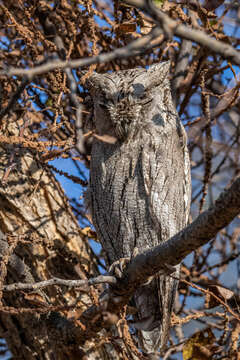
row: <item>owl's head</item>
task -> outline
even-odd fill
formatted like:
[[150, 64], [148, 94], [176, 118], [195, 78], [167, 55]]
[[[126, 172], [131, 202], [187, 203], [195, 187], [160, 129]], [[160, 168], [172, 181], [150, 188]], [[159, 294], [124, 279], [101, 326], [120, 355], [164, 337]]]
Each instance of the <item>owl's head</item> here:
[[94, 73], [87, 81], [86, 85], [89, 90], [93, 100], [94, 108], [94, 124], [96, 131], [100, 136], [109, 135], [123, 141], [133, 137], [141, 128], [152, 122], [159, 123], [160, 127], [166, 119], [167, 113], [172, 106], [169, 81], [168, 77], [170, 62], [163, 62], [158, 64], [153, 65], [147, 69], [139, 69], [125, 70], [113, 73], [101, 74]]

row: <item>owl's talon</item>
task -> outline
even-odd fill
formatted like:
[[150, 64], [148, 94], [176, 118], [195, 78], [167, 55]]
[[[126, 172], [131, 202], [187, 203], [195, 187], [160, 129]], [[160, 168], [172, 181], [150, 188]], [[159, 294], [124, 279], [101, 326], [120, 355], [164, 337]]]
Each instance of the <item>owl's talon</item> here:
[[136, 247], [134, 247], [131, 257], [131, 258], [135, 258], [139, 253], [139, 249]]
[[126, 268], [130, 262], [132, 260], [128, 257], [126, 258], [121, 258], [113, 263], [110, 267], [109, 270], [109, 274], [116, 277], [116, 278], [121, 279], [123, 277], [123, 273]]

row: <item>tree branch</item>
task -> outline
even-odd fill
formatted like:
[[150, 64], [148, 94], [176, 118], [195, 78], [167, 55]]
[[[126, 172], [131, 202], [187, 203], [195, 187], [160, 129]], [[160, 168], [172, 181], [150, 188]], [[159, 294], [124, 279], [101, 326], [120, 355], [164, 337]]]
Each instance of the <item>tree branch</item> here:
[[124, 289], [126, 289], [126, 283], [128, 289], [136, 289], [141, 284], [145, 282], [148, 277], [153, 275], [162, 269], [164, 269], [164, 264], [172, 265], [173, 266], [179, 263], [189, 254], [215, 237], [219, 231], [228, 225], [240, 212], [240, 177], [234, 181], [230, 188], [221, 193], [214, 205], [204, 212], [199, 215], [191, 224], [164, 243], [154, 247], [135, 257], [130, 264], [126, 272]]
[[[221, 193], [214, 205], [204, 212], [199, 215], [191, 224], [164, 243], [154, 247], [138, 255], [131, 261], [124, 274], [122, 279], [117, 281], [111, 288], [114, 294], [118, 296], [117, 301], [114, 300], [114, 297], [110, 298], [107, 305], [107, 311], [114, 312], [118, 312], [121, 307], [128, 303], [129, 299], [137, 288], [145, 282], [151, 276], [155, 275], [161, 271], [165, 271], [168, 265], [173, 266], [179, 263], [189, 254], [194, 250], [205, 244], [215, 237], [220, 230], [228, 225], [240, 212], [240, 177], [228, 189]], [[81, 322], [90, 324], [90, 320], [94, 319], [102, 310], [93, 305], [90, 309], [86, 310], [80, 318]], [[96, 331], [100, 330], [101, 326], [98, 322], [99, 329], [96, 328], [97, 324], [91, 323]]]
[[47, 62], [47, 63], [29, 69], [17, 68], [11, 68], [0, 71], [0, 75], [6, 75], [10, 77], [14, 75], [20, 76], [33, 77], [53, 70], [57, 68], [62, 69], [71, 68], [75, 68], [92, 65], [93, 64], [107, 63], [117, 58], [126, 58], [137, 55], [149, 49], [153, 48], [157, 44], [151, 44], [151, 41], [162, 35], [162, 29], [155, 27], [150, 33], [146, 35], [139, 39], [133, 41], [125, 47], [118, 48], [111, 52], [98, 55], [81, 59], [66, 61], [56, 60]]
[[[81, 327], [75, 325], [70, 321], [66, 321], [60, 330], [58, 326], [55, 330], [59, 337], [59, 330], [61, 333], [61, 341], [67, 341], [68, 338], [74, 339], [80, 344], [93, 337], [105, 326], [101, 315], [103, 312], [118, 313], [121, 308], [128, 302], [134, 291], [150, 277], [156, 274], [160, 271], [166, 271], [166, 265], [174, 266], [180, 262], [189, 254], [215, 237], [220, 230], [228, 225], [240, 212], [240, 177], [232, 185], [219, 196], [214, 205], [204, 212], [199, 215], [190, 225], [164, 243], [150, 249], [135, 257], [128, 266], [122, 279], [115, 282], [115, 278], [102, 276], [87, 280], [65, 280], [56, 278], [38, 283], [34, 284], [13, 284], [4, 286], [3, 290], [8, 291], [30, 289], [37, 289], [41, 287], [56, 284], [70, 286], [81, 286], [85, 284], [91, 285], [104, 282], [111, 283], [110, 297], [102, 296], [100, 303], [100, 307], [95, 305], [86, 310], [79, 319]], [[103, 304], [104, 298], [106, 299], [104, 307]], [[52, 321], [50, 325], [54, 328]]]
[[185, 25], [179, 24], [179, 21], [172, 20], [169, 16], [160, 10], [149, 0], [124, 0], [125, 3], [131, 6], [136, 7], [142, 10], [152, 17], [157, 24], [161, 26], [164, 31], [168, 34], [175, 35], [187, 40], [190, 40], [199, 44], [207, 48], [212, 52], [219, 54], [226, 59], [230, 59], [234, 63], [238, 65], [240, 64], [240, 52], [224, 42], [215, 39], [211, 37], [205, 33], [199, 30], [193, 29]]
[[69, 280], [58, 278], [55, 277], [48, 280], [38, 282], [34, 283], [15, 283], [7, 285], [4, 285], [2, 290], [7, 292], [19, 290], [28, 290], [32, 291], [37, 289], [44, 288], [48, 286], [57, 285], [61, 285], [69, 287], [80, 287], [88, 285], [88, 286], [95, 285], [103, 283], [114, 284], [116, 284], [117, 281], [115, 277], [111, 276], [103, 275], [101, 275], [97, 277], [84, 280]]
[[150, 43], [165, 32], [168, 36], [175, 35], [187, 40], [190, 40], [199, 44], [205, 47], [212, 52], [216, 53], [236, 64], [240, 66], [240, 52], [230, 45], [218, 40], [199, 30], [197, 30], [181, 24], [177, 21], [173, 20], [164, 13], [155, 7], [150, 1], [138, 0], [129, 0], [124, 2], [131, 6], [137, 7], [144, 11], [154, 19], [156, 23], [163, 28], [156, 27], [148, 34], [139, 39], [133, 41], [125, 47], [115, 49], [114, 51], [108, 53], [104, 53], [96, 56], [69, 61], [63, 61], [57, 60], [49, 62], [45, 64], [28, 69], [16, 68], [11, 68], [0, 71], [0, 75], [14, 76], [12, 75], [31, 77], [51, 71], [57, 68], [61, 69], [82, 67], [94, 64], [106, 63], [112, 61], [117, 58], [123, 59], [138, 55], [143, 52], [156, 46], [156, 44]]
[[[240, 212], [240, 178], [238, 178], [229, 189], [224, 191], [219, 197], [213, 206], [198, 216], [196, 220], [180, 232], [164, 243], [148, 250], [134, 258], [126, 270], [123, 280], [118, 280], [117, 284], [112, 287], [113, 294], [121, 295], [109, 297], [106, 301], [106, 307], [94, 305], [85, 311], [80, 318], [81, 327], [71, 327], [71, 339], [75, 338], [79, 344], [93, 337], [106, 325], [103, 320], [102, 313], [118, 313], [123, 306], [128, 303], [129, 299], [137, 287], [145, 282], [148, 277], [158, 273], [159, 271], [166, 269], [166, 258], [168, 265], [176, 265], [187, 255], [212, 239], [221, 229], [229, 224]], [[62, 327], [62, 334], [68, 334]], [[62, 337], [60, 341], [65, 341]]]

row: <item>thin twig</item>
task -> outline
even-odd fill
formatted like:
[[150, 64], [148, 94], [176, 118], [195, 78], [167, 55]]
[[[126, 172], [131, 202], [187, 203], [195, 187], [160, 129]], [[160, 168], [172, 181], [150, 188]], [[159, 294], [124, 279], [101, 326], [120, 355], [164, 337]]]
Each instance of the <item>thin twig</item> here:
[[28, 84], [30, 82], [31, 76], [28, 75], [27, 77], [24, 76], [21, 82], [16, 91], [12, 96], [7, 106], [0, 111], [0, 120], [2, 120], [4, 116], [8, 114], [10, 112], [8, 111], [14, 110], [16, 102], [17, 102], [25, 88]]
[[[155, 27], [149, 34], [139, 39], [133, 41], [125, 47], [115, 49], [114, 51], [108, 53], [104, 53], [96, 56], [80, 59], [68, 61], [55, 60], [39, 66], [34, 67], [30, 69], [15, 68], [11, 68], [0, 71], [0, 75], [14, 76], [13, 75], [32, 77], [51, 71], [57, 68], [67, 69], [68, 68], [74, 68], [109, 62], [117, 58], [128, 58], [134, 56], [154, 47], [157, 44], [151, 44], [151, 41], [162, 35], [162, 28]], [[240, 64], [240, 52], [235, 49], [230, 45], [222, 41], [216, 40], [203, 32], [178, 23], [159, 10], [154, 8], [154, 12], [152, 9], [146, 8], [143, 1], [124, 1], [130, 5], [138, 7], [146, 11], [161, 25], [162, 22], [168, 25], [172, 32], [172, 34], [188, 40], [193, 41], [207, 48], [212, 52], [219, 54], [226, 59], [230, 59], [234, 63], [238, 65]]]

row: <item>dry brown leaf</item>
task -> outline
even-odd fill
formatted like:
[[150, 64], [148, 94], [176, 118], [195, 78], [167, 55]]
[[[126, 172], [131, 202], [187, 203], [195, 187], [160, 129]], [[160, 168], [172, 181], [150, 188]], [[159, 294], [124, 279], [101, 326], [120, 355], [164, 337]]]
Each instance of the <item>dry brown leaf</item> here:
[[95, 240], [97, 239], [97, 235], [95, 231], [93, 231], [90, 227], [86, 227], [82, 229], [81, 230], [81, 231], [83, 235]]
[[137, 25], [136, 23], [122, 23], [117, 26], [116, 31], [118, 34], [125, 33], [131, 33], [136, 31]]
[[29, 301], [31, 304], [39, 306], [48, 306], [48, 305], [45, 300], [44, 297], [37, 293], [32, 293], [28, 294], [24, 294], [24, 296], [25, 300]]

